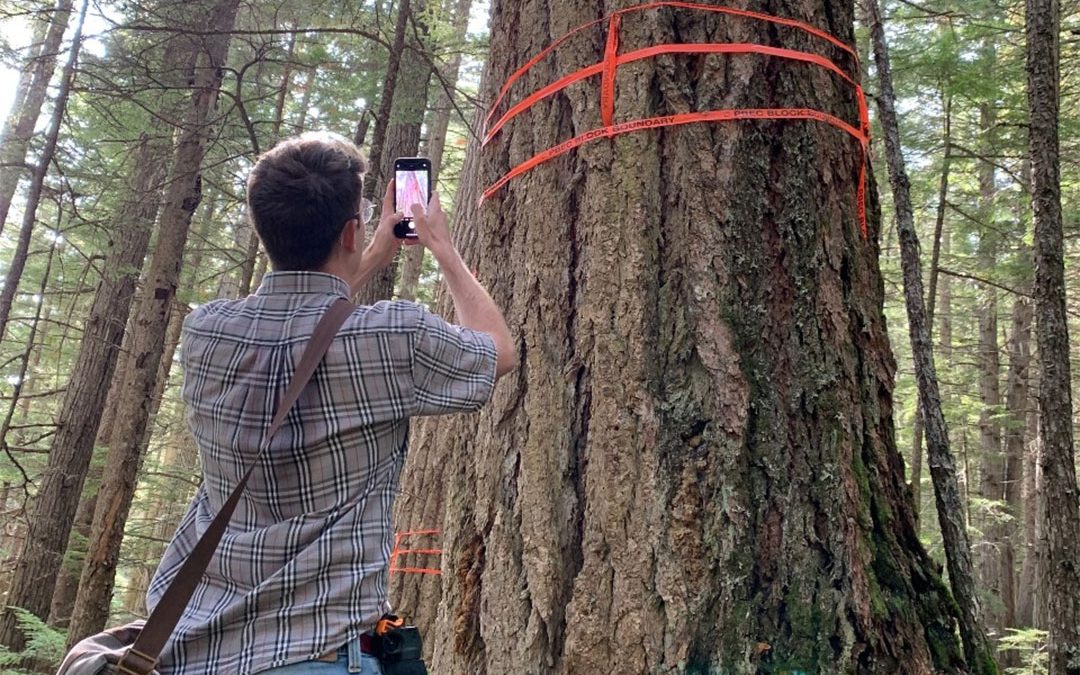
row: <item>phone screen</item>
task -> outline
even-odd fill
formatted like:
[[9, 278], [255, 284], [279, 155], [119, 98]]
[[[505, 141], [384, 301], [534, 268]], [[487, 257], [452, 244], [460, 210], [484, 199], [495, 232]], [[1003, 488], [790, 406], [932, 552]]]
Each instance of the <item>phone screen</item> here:
[[429, 200], [429, 175], [426, 169], [414, 170], [404, 170], [398, 169], [395, 173], [396, 201], [396, 207], [399, 212], [403, 213], [406, 219], [411, 218], [413, 204], [418, 204], [426, 211], [426, 207]]

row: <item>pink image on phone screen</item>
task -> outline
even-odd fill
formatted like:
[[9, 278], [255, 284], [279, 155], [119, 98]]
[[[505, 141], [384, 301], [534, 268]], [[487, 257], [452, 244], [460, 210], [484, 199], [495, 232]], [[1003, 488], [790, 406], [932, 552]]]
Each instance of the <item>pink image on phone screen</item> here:
[[420, 170], [414, 171], [397, 171], [395, 179], [397, 210], [407, 218], [412, 218], [412, 208], [413, 204], [419, 204], [425, 212], [428, 200], [428, 171]]

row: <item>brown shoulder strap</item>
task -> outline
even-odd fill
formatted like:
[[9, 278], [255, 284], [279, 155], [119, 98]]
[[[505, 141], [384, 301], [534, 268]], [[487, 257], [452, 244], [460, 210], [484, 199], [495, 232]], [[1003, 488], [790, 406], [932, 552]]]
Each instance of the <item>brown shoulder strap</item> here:
[[345, 299], [338, 299], [324, 314], [310, 339], [281, 401], [258, 454], [248, 467], [243, 476], [160, 598], [137, 639], [118, 664], [118, 671], [143, 675], [149, 675], [156, 667], [159, 655], [186, 608], [221, 539], [250, 476], [288, 413], [311, 378], [344, 321], [356, 307]]

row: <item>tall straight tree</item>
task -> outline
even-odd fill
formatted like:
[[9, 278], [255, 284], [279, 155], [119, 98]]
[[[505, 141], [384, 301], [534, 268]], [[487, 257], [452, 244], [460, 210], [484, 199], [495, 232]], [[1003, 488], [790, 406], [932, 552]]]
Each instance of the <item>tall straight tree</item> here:
[[54, 71], [63, 36], [69, 23], [73, 0], [57, 0], [44, 35], [44, 41], [38, 46], [26, 71], [25, 97], [16, 95], [17, 105], [10, 115], [0, 138], [0, 232], [3, 231], [14, 195], [23, 172], [30, 144]]
[[[364, 187], [364, 196], [377, 202], [377, 183], [381, 182], [381, 164], [380, 159], [383, 155], [387, 132], [390, 122], [394, 96], [404, 53], [411, 9], [411, 0], [398, 0], [394, 38], [388, 47], [386, 71], [378, 110], [375, 115], [375, 121], [368, 159], [370, 164]], [[374, 224], [370, 224], [368, 233], [369, 239], [373, 231]]]
[[[36, 498], [23, 549], [15, 568], [5, 607], [0, 615], [0, 643], [19, 651], [24, 643], [24, 636], [18, 627], [12, 607], [20, 607], [43, 619], [47, 617], [52, 588], [69, 532], [73, 507], [77, 505], [78, 495], [65, 494], [64, 465], [54, 467], [50, 462], [51, 473], [47, 470]], [[82, 41], [82, 31], [89, 0], [83, 0], [67, 61], [64, 67], [59, 90], [41, 156], [32, 178], [19, 239], [11, 266], [7, 272], [4, 289], [0, 294], [0, 338], [4, 332], [28, 253], [31, 232], [35, 223], [37, 206], [41, 196], [46, 175], [56, 147]], [[68, 501], [72, 509], [66, 513], [65, 522], [56, 522], [52, 509], [55, 502]], [[52, 564], [51, 572], [39, 568], [33, 561], [47, 561]]]
[[[867, 238], [860, 231], [856, 205], [862, 150], [850, 136], [814, 120], [757, 120], [643, 130], [585, 144], [512, 181], [456, 229], [465, 254], [518, 330], [521, 365], [497, 390], [492, 405], [478, 415], [420, 424], [409, 462], [432, 469], [407, 474], [399, 528], [438, 527], [444, 552], [439, 606], [422, 608], [433, 645], [433, 673], [770, 672], [950, 673], [966, 671], [955, 631], [954, 603], [918, 539], [891, 418], [895, 367], [885, 330], [877, 247], [880, 213], [872, 204]], [[615, 122], [700, 110], [809, 106], [857, 123], [860, 111], [850, 83], [818, 66], [745, 53], [737, 56], [661, 56], [622, 65], [615, 78]], [[624, 15], [619, 36], [627, 50], [668, 43], [761, 43], [829, 55], [856, 73], [855, 60], [811, 35], [755, 20], [676, 7]], [[595, 77], [538, 102], [486, 148], [461, 202], [530, 156], [602, 125]], [[566, 31], [631, 3], [493, 2], [489, 72], [480, 97], [490, 101], [512, 72]], [[606, 40], [594, 31], [567, 43], [531, 70], [508, 104], [572, 71], [599, 63]], [[764, 0], [755, 9], [808, 21], [851, 45], [854, 38], [852, 0]]]
[[[432, 164], [431, 185], [436, 187], [443, 167], [443, 158], [450, 121], [455, 111], [454, 95], [458, 80], [472, 4], [472, 0], [448, 0], [443, 10], [452, 9], [450, 44], [441, 45], [440, 50], [448, 48], [453, 50], [440, 73], [435, 105], [428, 126], [425, 152]], [[412, 247], [405, 250], [400, 277], [398, 297], [407, 300], [415, 300], [425, 255], [424, 247]]]
[[902, 153], [889, 56], [884, 27], [877, 0], [867, 0], [874, 57], [880, 86], [878, 101], [886, 147], [887, 164], [895, 202], [897, 227], [900, 242], [904, 283], [904, 293], [921, 410], [923, 417], [939, 521], [948, 564], [950, 581], [960, 612], [960, 630], [969, 667], [974, 673], [997, 673], [993, 651], [982, 624], [972, 562], [971, 547], [964, 524], [963, 507], [937, 380], [922, 280], [921, 264], [908, 176]]
[[1036, 269], [1035, 288], [1036, 335], [1040, 368], [1039, 408], [1042, 443], [1041, 466], [1045, 505], [1045, 534], [1048, 544], [1046, 579], [1051, 675], [1080, 674], [1080, 492], [1077, 481], [1073, 440], [1069, 342], [1066, 311], [1059, 143], [1060, 55], [1061, 8], [1058, 0], [1026, 0], [1027, 64]]
[[65, 65], [61, 73], [60, 83], [44, 139], [44, 145], [32, 174], [19, 234], [10, 264], [5, 272], [3, 286], [0, 290], [0, 339], [4, 336], [29, 252], [31, 238], [37, 218], [37, 211], [56, 149], [64, 119], [82, 44], [82, 31], [86, 10], [86, 4], [84, 0]]
[[[172, 153], [172, 125], [166, 122], [175, 120], [174, 100], [167, 90], [161, 97], [162, 106], [149, 129], [143, 132], [135, 149], [130, 182], [115, 217], [102, 274], [88, 314], [72, 373], [57, 415], [57, 428], [29, 523], [25, 548], [17, 563], [7, 604], [25, 608], [43, 619], [49, 607], [88, 470], [108, 389], [103, 383], [111, 382], [137, 282], [143, 267], [152, 228], [159, 209], [167, 161]], [[190, 80], [193, 44], [182, 36], [166, 42], [162, 71], [156, 75], [164, 88], [184, 88]], [[23, 639], [10, 612], [5, 614], [0, 625], [0, 643], [18, 647]]]
[[[424, 22], [427, 0], [402, 0], [399, 12], [399, 30], [404, 20], [405, 39], [400, 66], [397, 72], [383, 138], [377, 154], [373, 145], [371, 161], [373, 171], [365, 180], [365, 192], [371, 200], [393, 176], [393, 164], [396, 157], [415, 156], [420, 148], [421, 131], [428, 99], [427, 93], [432, 73], [431, 51], [428, 47], [428, 33]], [[392, 297], [397, 266], [396, 263], [376, 274], [360, 292], [359, 301], [363, 304], [369, 304]], [[379, 135], [378, 120], [374, 134]], [[380, 116], [387, 107], [382, 105]]]
[[69, 646], [102, 629], [108, 618], [117, 561], [145, 444], [145, 438], [172, 308], [174, 304], [184, 249], [193, 215], [200, 201], [202, 165], [212, 126], [217, 121], [214, 112], [240, 0], [204, 0], [201, 8], [206, 17], [206, 35], [199, 40], [191, 106], [182, 122], [162, 204], [156, 245], [146, 281], [138, 297], [138, 312], [132, 326], [132, 366], [120, 391], [115, 429], [107, 456], [103, 480], [95, 511], [90, 540], [68, 636]]

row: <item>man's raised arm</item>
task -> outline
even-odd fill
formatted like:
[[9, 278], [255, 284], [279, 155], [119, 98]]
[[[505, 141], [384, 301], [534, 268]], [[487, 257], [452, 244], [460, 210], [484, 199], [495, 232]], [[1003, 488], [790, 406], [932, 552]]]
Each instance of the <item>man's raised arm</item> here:
[[497, 352], [496, 377], [502, 377], [517, 365], [517, 352], [504, 316], [486, 290], [472, 274], [452, 243], [445, 213], [441, 209], [438, 194], [434, 193], [427, 214], [417, 204], [413, 208], [413, 220], [416, 224], [417, 242], [427, 247], [435, 257], [447, 282], [454, 304], [458, 323], [467, 328], [486, 333], [492, 337]]

